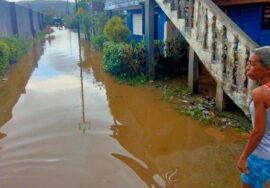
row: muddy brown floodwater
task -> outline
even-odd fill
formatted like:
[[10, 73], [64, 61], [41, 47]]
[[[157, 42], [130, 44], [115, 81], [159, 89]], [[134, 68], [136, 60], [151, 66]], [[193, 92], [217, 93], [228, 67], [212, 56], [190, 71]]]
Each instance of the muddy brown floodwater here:
[[103, 72], [101, 64], [102, 54], [91, 50], [90, 45], [82, 42], [79, 49], [77, 33], [67, 30], [59, 30], [55, 29], [54, 33], [46, 37], [45, 41], [37, 43], [21, 61], [12, 67], [0, 84], [1, 93], [0, 102], [0, 121], [1, 125], [0, 144], [0, 188], [87, 188], [91, 187], [104, 188], [133, 188], [156, 187], [197, 188], [211, 187], [224, 188], [236, 188], [240, 186], [240, 174], [236, 167], [236, 162], [243, 148], [246, 138], [232, 130], [220, 131], [210, 127], [203, 126], [197, 121], [179, 114], [168, 104], [160, 99], [162, 95], [149, 87], [132, 87], [120, 84], [111, 76]]

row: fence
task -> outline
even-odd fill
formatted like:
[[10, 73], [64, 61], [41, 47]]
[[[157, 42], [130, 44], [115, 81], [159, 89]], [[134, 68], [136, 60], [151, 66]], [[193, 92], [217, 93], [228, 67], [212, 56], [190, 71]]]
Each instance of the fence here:
[[1, 12], [0, 21], [0, 38], [1, 36], [12, 35], [17, 35], [21, 38], [25, 40], [27, 40], [31, 39], [37, 35], [45, 26], [45, 22], [46, 16], [40, 13], [24, 7], [17, 5], [13, 2], [0, 1], [0, 14]]

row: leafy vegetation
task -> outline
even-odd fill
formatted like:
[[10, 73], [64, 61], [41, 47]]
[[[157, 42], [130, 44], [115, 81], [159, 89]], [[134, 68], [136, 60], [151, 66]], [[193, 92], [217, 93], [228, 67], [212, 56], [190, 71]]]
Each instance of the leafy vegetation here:
[[131, 86], [141, 86], [145, 84], [147, 80], [146, 76], [145, 75], [141, 73], [142, 74], [134, 75], [135, 76], [123, 74], [118, 77], [118, 80], [121, 82], [119, 83], [127, 84]]
[[104, 62], [104, 68], [106, 72], [109, 72], [114, 75], [119, 76], [124, 73], [129, 73], [134, 74], [139, 70], [134, 67], [136, 66], [132, 66], [133, 59], [132, 56], [133, 52], [133, 48], [132, 45], [123, 43], [119, 43], [107, 42], [104, 47], [104, 54], [103, 58]]
[[180, 110], [180, 112], [193, 118], [198, 120], [205, 125], [208, 125], [211, 119], [211, 117], [210, 116], [206, 116], [201, 109], [196, 106], [193, 108], [192, 108], [185, 110]]
[[179, 87], [171, 88], [166, 88], [163, 93], [162, 98], [164, 100], [168, 100], [172, 98], [179, 97], [184, 96], [182, 95], [187, 95], [189, 92], [188, 88], [183, 86]]
[[[75, 27], [80, 26], [81, 31], [85, 33], [86, 39], [91, 41], [95, 50], [99, 51], [103, 51], [103, 58], [104, 70], [115, 76], [122, 82], [131, 85], [139, 85], [146, 82], [145, 73], [146, 75], [146, 46], [144, 40], [140, 41], [130, 41], [130, 32], [123, 19], [119, 16], [114, 16], [108, 20], [107, 14], [89, 10], [91, 0], [80, 0], [78, 4], [78, 9], [73, 20], [70, 23]], [[182, 63], [180, 61], [183, 56], [186, 55], [187, 45], [183, 37], [178, 37], [165, 42], [157, 40], [154, 41], [155, 69], [158, 78], [164, 76], [175, 75]]]
[[102, 51], [104, 46], [103, 44], [109, 40], [106, 36], [105, 38], [105, 35], [101, 34], [99, 35], [97, 35], [92, 38], [92, 42], [93, 46], [96, 51]]
[[111, 41], [116, 42], [129, 42], [130, 32], [128, 28], [124, 22], [124, 20], [118, 16], [113, 16], [106, 24], [104, 28], [104, 32], [105, 36], [111, 40]]
[[8, 36], [1, 38], [2, 41], [6, 43], [9, 47], [10, 48], [10, 52], [9, 63], [14, 63], [18, 61], [26, 52], [27, 50], [25, 42], [21, 40], [18, 36], [17, 36], [12, 35]]
[[159, 47], [159, 49], [163, 49], [163, 51], [159, 57], [157, 63], [156, 68], [156, 72], [157, 78], [170, 78], [175, 77], [179, 75], [186, 74], [187, 72], [188, 63], [187, 54], [188, 50], [187, 43], [184, 38], [180, 35], [178, 36], [170, 39], [166, 41], [162, 44], [159, 44], [159, 46], [163, 46], [163, 48]]
[[[144, 41], [134, 42], [128, 43], [111, 41], [104, 44], [103, 57], [105, 71], [119, 77], [121, 75], [122, 80], [125, 76], [127, 80], [134, 78], [138, 75], [145, 74], [146, 72], [146, 46]], [[159, 78], [163, 76], [174, 76], [181, 71], [181, 66], [186, 66], [179, 60], [185, 55], [187, 50], [182, 47], [186, 44], [180, 45], [169, 45], [171, 49], [165, 48], [166, 44], [162, 41], [155, 40], [154, 42], [155, 70], [156, 68], [157, 77]], [[102, 49], [102, 40], [100, 40], [99, 43], [93, 45], [97, 48]], [[174, 44], [180, 43], [182, 39], [177, 38], [173, 40]], [[177, 55], [177, 53], [182, 53], [184, 54]], [[175, 56], [179, 58], [179, 59], [173, 57]], [[166, 61], [167, 59], [172, 61]], [[174, 61], [178, 60], [178, 62]]]
[[103, 30], [104, 26], [108, 20], [107, 15], [105, 12], [98, 12], [94, 10], [89, 9], [91, 1], [89, 0], [82, 0], [78, 1], [78, 11], [77, 9], [75, 16], [72, 18], [69, 14], [64, 17], [65, 22], [66, 22], [68, 27], [71, 28], [76, 28], [80, 27], [81, 32], [85, 34], [85, 39], [89, 41], [95, 36], [98, 35], [103, 34]]
[[126, 83], [130, 85], [141, 85], [145, 83], [146, 82], [146, 78], [144, 74], [142, 73], [141, 69], [143, 65], [144, 61], [141, 61], [141, 59], [139, 59], [141, 52], [138, 48], [134, 48], [131, 44], [122, 43], [106, 42], [104, 46], [103, 54], [103, 58], [104, 70], [116, 76], [122, 83]]
[[188, 47], [188, 43], [185, 40], [182, 35], [180, 35], [174, 38], [168, 39], [165, 43], [166, 48], [165, 51], [167, 57], [172, 57], [174, 62], [178, 62], [182, 60], [181, 59], [187, 52]]
[[4, 72], [8, 66], [9, 65], [10, 49], [8, 45], [2, 41], [0, 41], [0, 75], [4, 73]]
[[44, 29], [34, 38], [33, 39], [28, 41], [24, 41], [17, 36], [13, 35], [5, 36], [1, 38], [0, 39], [0, 75], [1, 75], [5, 72], [9, 65], [10, 64], [12, 64], [18, 62], [21, 57], [27, 52], [27, 50], [33, 43], [42, 38], [47, 34], [47, 31]]
[[91, 17], [91, 28], [92, 28], [91, 32], [91, 36], [100, 35], [100, 34], [104, 34], [103, 31], [105, 25], [108, 20], [108, 17], [106, 13], [102, 12], [97, 12], [92, 16]]

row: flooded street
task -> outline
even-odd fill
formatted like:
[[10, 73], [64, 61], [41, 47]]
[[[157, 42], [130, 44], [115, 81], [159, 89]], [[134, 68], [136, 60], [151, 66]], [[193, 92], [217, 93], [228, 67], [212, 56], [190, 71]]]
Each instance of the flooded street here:
[[187, 188], [236, 188], [241, 185], [240, 174], [236, 167], [237, 161], [247, 139], [233, 130], [225, 130], [221, 132], [213, 128], [201, 125], [199, 122], [178, 113], [168, 104], [162, 101], [160, 93], [148, 87], [134, 87], [118, 84], [113, 77], [103, 72], [101, 65], [102, 55], [91, 50], [90, 45], [82, 42], [80, 52], [77, 34], [68, 30], [56, 30], [43, 42], [37, 43], [23, 59], [20, 63], [14, 65], [6, 76], [7, 80], [0, 82], [1, 95], [0, 104], [0, 139], [0, 188], [87, 188], [91, 187], [104, 188], [131, 188], [164, 187]]

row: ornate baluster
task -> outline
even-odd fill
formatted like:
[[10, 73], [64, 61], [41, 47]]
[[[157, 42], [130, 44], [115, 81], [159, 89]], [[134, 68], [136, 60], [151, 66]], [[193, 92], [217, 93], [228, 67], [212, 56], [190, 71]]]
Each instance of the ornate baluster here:
[[205, 7], [204, 12], [204, 33], [203, 44], [203, 48], [205, 48], [205, 50], [208, 46], [208, 41], [207, 43], [208, 39], [208, 11]]
[[170, 9], [172, 10], [176, 10], [176, 6], [177, 2], [174, 2], [178, 0], [168, 0], [170, 3]]
[[185, 26], [188, 27], [188, 16], [189, 4], [189, 0], [185, 0], [184, 3], [185, 3], [184, 6], [184, 12]]
[[196, 31], [196, 40], [199, 40], [200, 39], [200, 35], [201, 31], [200, 28], [202, 20], [201, 21], [202, 17], [202, 14], [201, 16], [202, 11], [201, 2], [199, 1], [197, 1], [197, 7], [196, 16], [197, 14], [196, 19], [196, 24], [195, 22]]
[[227, 57], [228, 53], [227, 38], [227, 29], [223, 24], [222, 29], [222, 34], [221, 32], [222, 40], [222, 52], [221, 59], [222, 57], [221, 61], [223, 64], [223, 81], [225, 81], [227, 69]]
[[212, 19], [212, 26], [211, 24], [212, 28], [211, 26], [212, 32], [212, 46], [211, 44], [212, 50], [212, 60], [216, 60], [216, 42], [217, 38], [216, 23], [216, 16], [213, 16]]
[[237, 86], [237, 70], [239, 66], [238, 55], [239, 40], [238, 40], [237, 36], [234, 37], [233, 46], [233, 60], [234, 58], [233, 65], [233, 76], [232, 74], [233, 78], [232, 77], [233, 81], [232, 79], [233, 82], [232, 89], [234, 89], [235, 90]]
[[180, 9], [180, 11], [179, 15], [180, 13], [180, 18], [185, 18], [185, 0], [180, 0], [180, 6], [179, 4], [180, 8], [179, 11]]
[[178, 0], [171, 0], [170, 4], [171, 2], [171, 10], [177, 10], [178, 6], [177, 8], [178, 4]]
[[177, 12], [177, 18], [181, 18], [181, 6], [180, 8], [181, 4], [180, 6], [180, 0], [176, 0], [177, 2], [177, 10], [176, 8]]
[[227, 30], [226, 32], [227, 48], [226, 68], [225, 76], [224, 74], [225, 79], [224, 79], [226, 87], [228, 90], [228, 91], [232, 92], [232, 87], [234, 83], [234, 71], [235, 53], [235, 36], [231, 32]]
[[194, 0], [190, 0], [189, 2], [188, 11], [188, 21], [187, 26], [189, 27], [193, 27], [193, 23], [194, 11]]
[[196, 30], [196, 40], [201, 40], [202, 36], [201, 38], [202, 29], [203, 17], [202, 13], [203, 15], [202, 5], [200, 1], [197, 1], [197, 9], [198, 9], [196, 13], [197, 14], [196, 19], [196, 24], [195, 22]]
[[[248, 61], [249, 55], [249, 51], [246, 46], [242, 45], [243, 44], [239, 42], [238, 47], [238, 63], [236, 79], [237, 91], [242, 93], [245, 87], [246, 89], [247, 87], [247, 81], [246, 70], [246, 66]], [[243, 96], [247, 94], [243, 93], [244, 94]]]
[[[248, 63], [250, 52], [249, 54], [249, 50], [246, 46], [245, 51], [245, 59], [244, 57], [245, 65], [245, 69]], [[244, 88], [247, 88], [248, 86], [248, 77], [246, 76], [246, 72], [245, 75], [245, 79], [244, 84]]]

